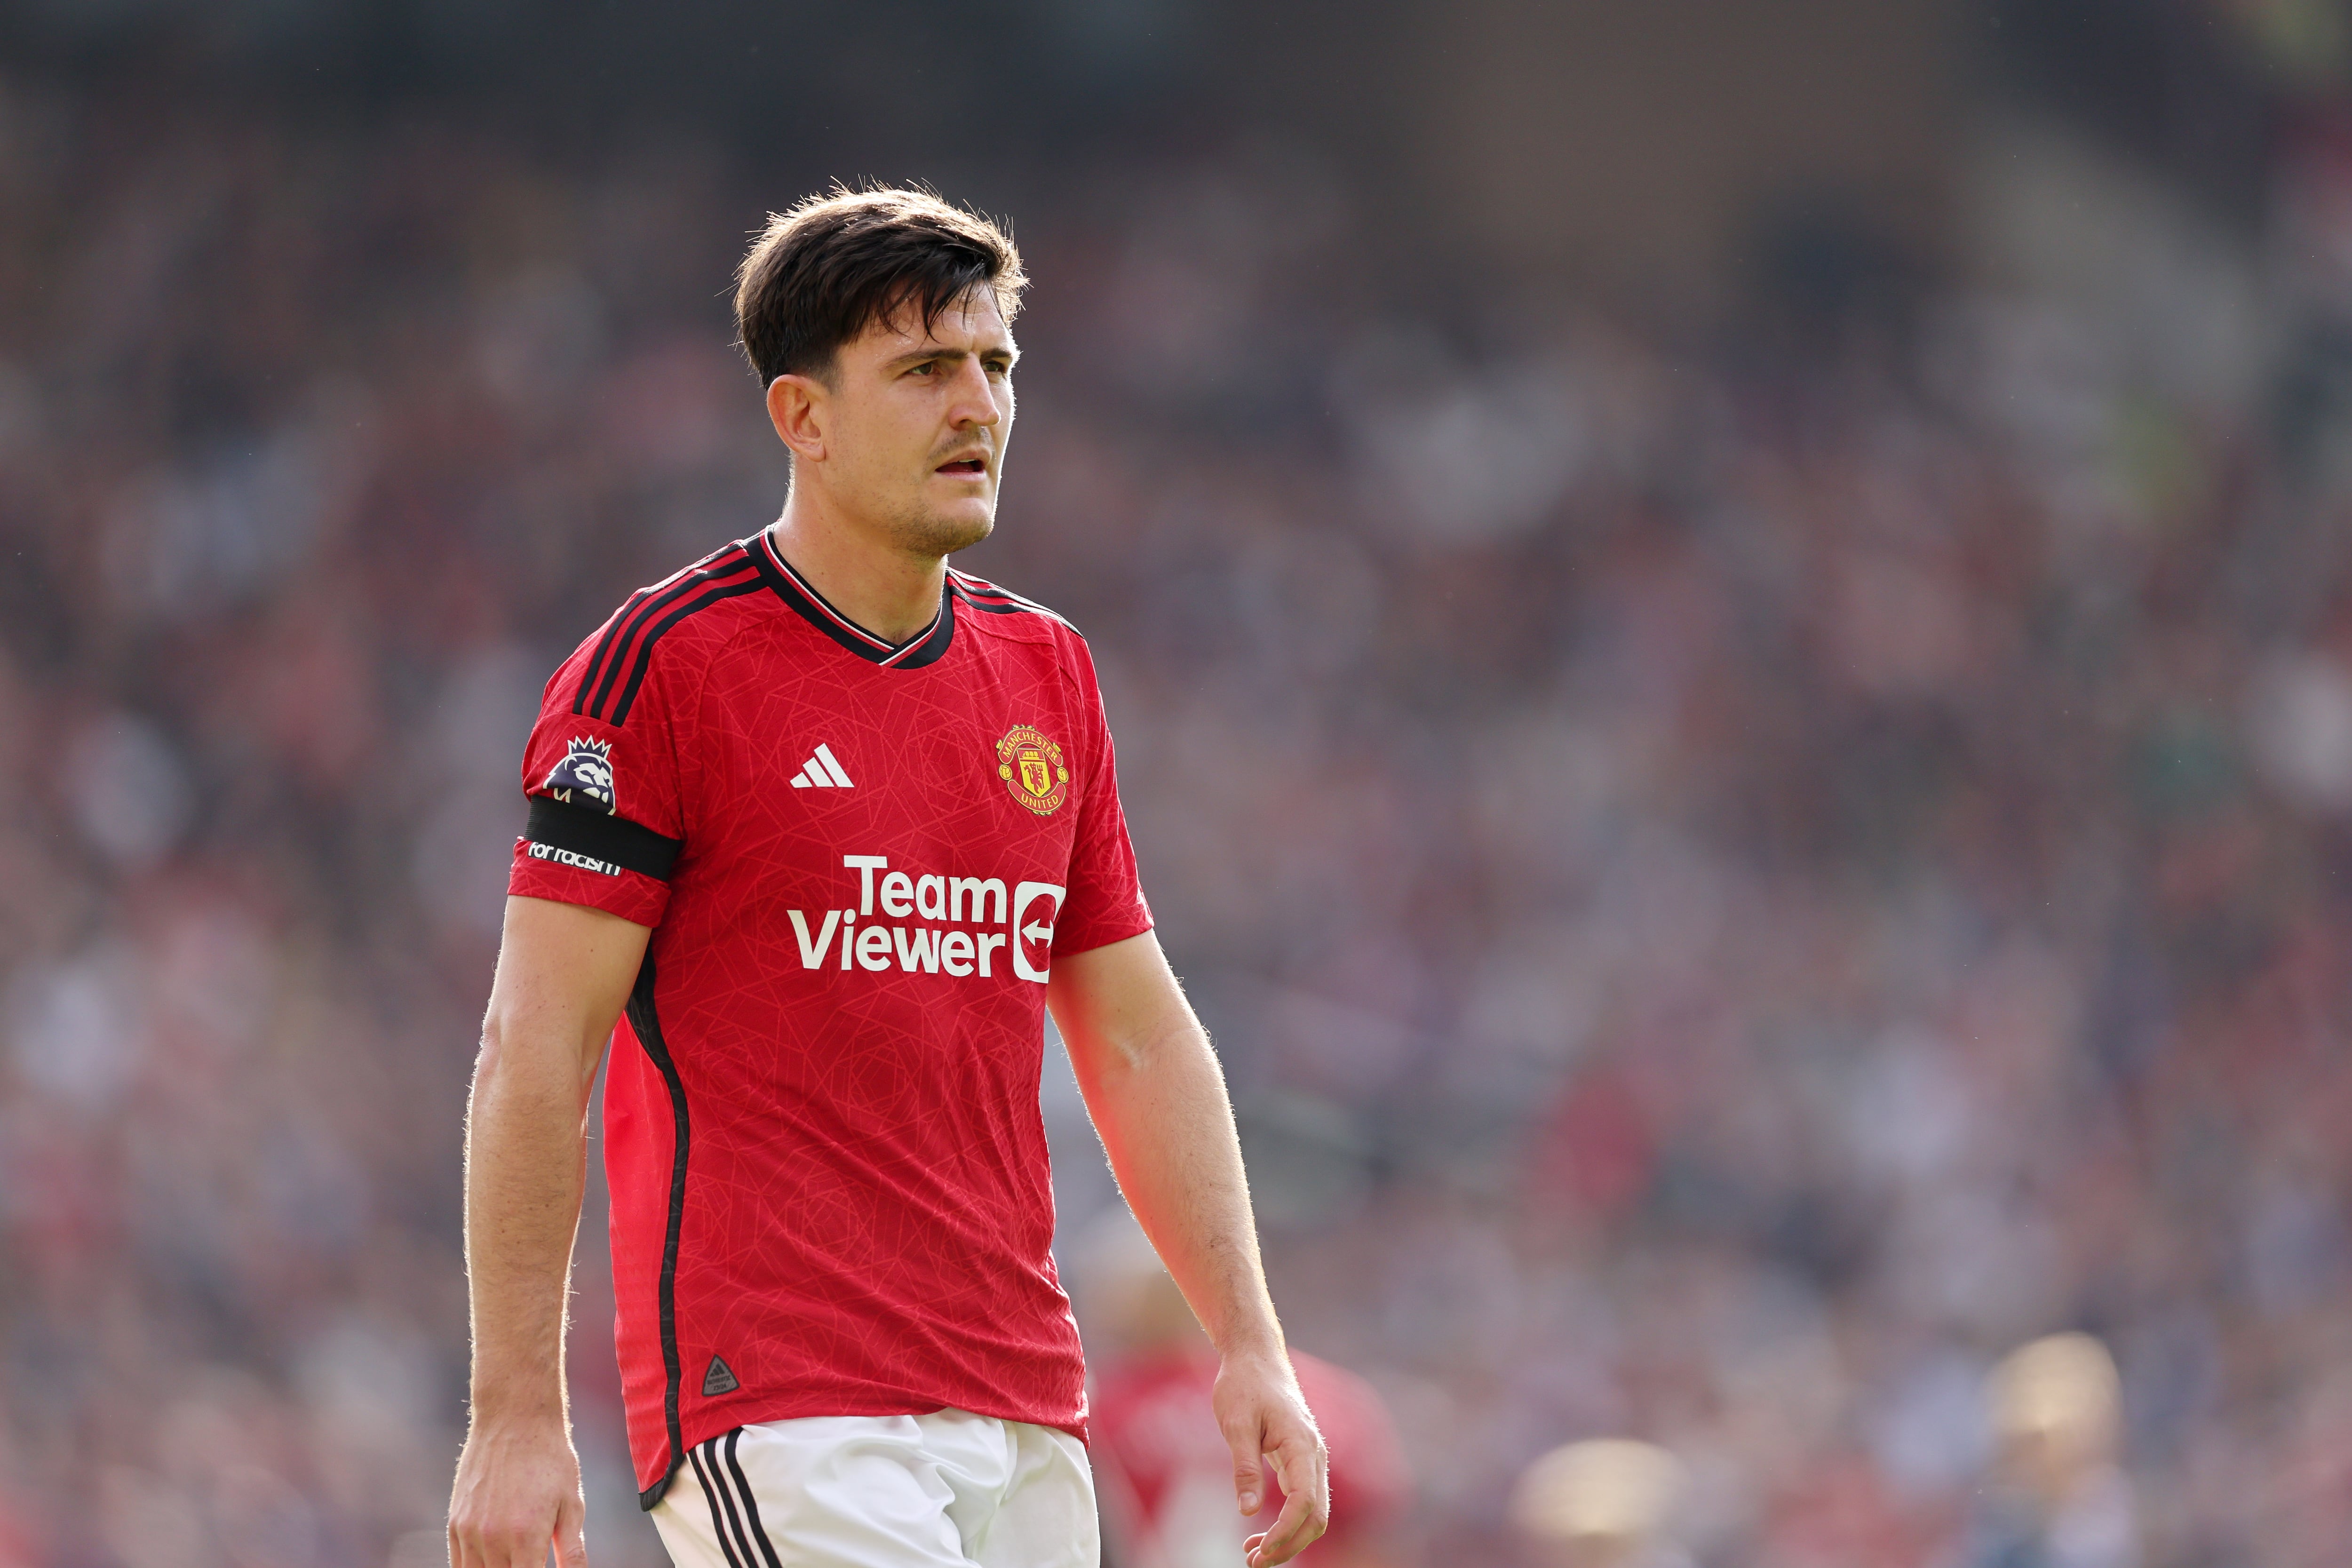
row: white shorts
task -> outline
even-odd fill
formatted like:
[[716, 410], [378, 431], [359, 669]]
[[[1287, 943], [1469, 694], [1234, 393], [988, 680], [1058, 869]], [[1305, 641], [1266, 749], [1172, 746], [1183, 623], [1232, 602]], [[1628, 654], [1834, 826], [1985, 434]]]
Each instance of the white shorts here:
[[1057, 1429], [982, 1416], [950, 1408], [922, 1415], [812, 1417], [747, 1426], [697, 1446], [650, 1516], [679, 1568], [1099, 1568], [1098, 1524], [1090, 1468], [1083, 1444]]

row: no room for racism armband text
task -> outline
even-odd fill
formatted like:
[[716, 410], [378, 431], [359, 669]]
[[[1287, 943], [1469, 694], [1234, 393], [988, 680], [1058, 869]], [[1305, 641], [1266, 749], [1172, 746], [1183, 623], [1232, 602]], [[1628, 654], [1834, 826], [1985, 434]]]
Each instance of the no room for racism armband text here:
[[684, 840], [667, 837], [635, 823], [590, 807], [541, 795], [531, 797], [525, 832], [526, 852], [534, 858], [615, 877], [625, 868], [658, 880], [668, 880]]

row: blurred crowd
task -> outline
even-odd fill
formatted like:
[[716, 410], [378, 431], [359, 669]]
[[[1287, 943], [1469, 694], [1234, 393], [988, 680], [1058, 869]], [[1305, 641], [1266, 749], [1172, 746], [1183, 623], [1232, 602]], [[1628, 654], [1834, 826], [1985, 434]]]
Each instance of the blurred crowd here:
[[[1606, 1560], [1784, 1568], [2318, 1568], [2352, 1540], [2352, 163], [2316, 138], [2282, 169], [2271, 236], [2219, 237], [2201, 272], [2129, 242], [2071, 295], [2062, 268], [1952, 265], [1860, 288], [1836, 265], [1759, 283], [1703, 331], [1540, 282], [1482, 275], [1314, 158], [1275, 144], [1105, 163], [1011, 195], [1034, 287], [999, 535], [959, 563], [1067, 613], [1101, 666], [1146, 889], [1234, 1083], [1277, 1302], [1296, 1344], [1360, 1376], [1390, 1410], [1415, 1491], [1381, 1549], [1392, 1563], [1545, 1562], [1546, 1497], [1605, 1492], [1659, 1539]], [[685, 142], [565, 162], [425, 120], [358, 136], [0, 82], [0, 1563], [95, 1568], [418, 1568], [436, 1560], [465, 1390], [458, 1128], [520, 801], [516, 767], [542, 679], [630, 589], [773, 517], [785, 475], [719, 300], [743, 235], [798, 194]], [[2090, 1393], [2095, 1525], [2042, 1530], [2006, 1442], [2004, 1357], [2062, 1331], [2055, 1382]], [[602, 1568], [658, 1562], [628, 1494], [594, 1214], [585, 1231], [572, 1375]], [[1117, 1201], [1061, 1068], [1044, 1091], [1070, 1246]], [[2035, 210], [2037, 177], [2137, 222], [2128, 177], [2061, 153], [2012, 159], [1977, 219]]]

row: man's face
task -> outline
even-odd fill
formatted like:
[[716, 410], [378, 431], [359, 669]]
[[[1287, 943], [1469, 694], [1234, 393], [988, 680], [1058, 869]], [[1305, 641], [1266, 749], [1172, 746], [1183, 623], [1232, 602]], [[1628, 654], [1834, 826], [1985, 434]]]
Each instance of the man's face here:
[[827, 386], [825, 484], [842, 511], [910, 553], [934, 559], [983, 540], [992, 528], [1004, 449], [1015, 413], [1011, 371], [1018, 353], [992, 291], [984, 287], [949, 305], [926, 331], [914, 310], [868, 331], [839, 350]]

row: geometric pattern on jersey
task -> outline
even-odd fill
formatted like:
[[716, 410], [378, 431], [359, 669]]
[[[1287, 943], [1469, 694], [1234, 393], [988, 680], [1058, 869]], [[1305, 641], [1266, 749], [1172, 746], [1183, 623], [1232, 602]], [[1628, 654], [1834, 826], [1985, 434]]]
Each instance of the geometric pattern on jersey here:
[[[598, 908], [651, 928], [645, 962], [614, 1038], [604, 1097], [617, 1351], [642, 1505], [654, 1506], [692, 1447], [740, 1426], [811, 1415], [911, 1415], [949, 1407], [1085, 1435], [1086, 1400], [1078, 1340], [1049, 1249], [1055, 1215], [1038, 1098], [1045, 984], [1053, 961], [1150, 929], [1116, 786], [1114, 753], [1086, 642], [1061, 616], [979, 578], [950, 572], [933, 623], [895, 644], [849, 622], [782, 559], [763, 531], [632, 595], [551, 679], [520, 774], [533, 805], [510, 871], [510, 892]], [[999, 742], [1024, 727], [1060, 747], [1066, 800], [1046, 815], [1024, 805], [1000, 773]], [[593, 755], [605, 796], [554, 800], [541, 792], [569, 757]]]

